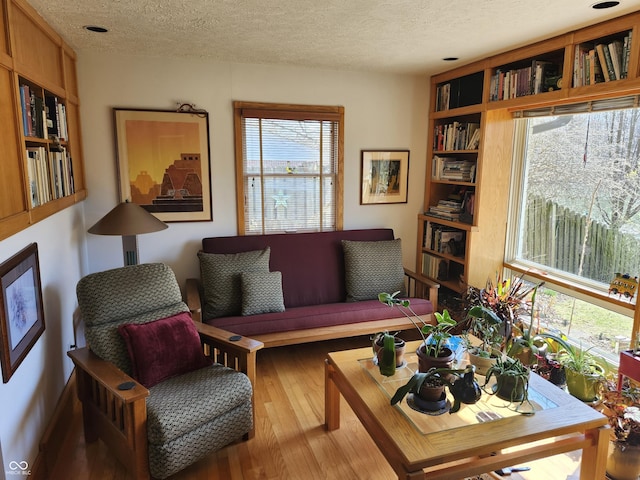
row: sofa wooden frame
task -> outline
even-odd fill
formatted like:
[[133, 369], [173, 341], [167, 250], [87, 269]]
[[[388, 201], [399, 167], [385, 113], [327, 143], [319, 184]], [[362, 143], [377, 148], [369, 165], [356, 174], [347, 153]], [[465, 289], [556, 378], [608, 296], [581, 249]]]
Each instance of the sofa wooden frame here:
[[[85, 441], [90, 444], [100, 437], [111, 450], [136, 479], [150, 479], [148, 452], [146, 398], [150, 391], [110, 362], [103, 360], [86, 347], [68, 352], [76, 367], [78, 397], [82, 406]], [[254, 387], [256, 375], [256, 352], [264, 346], [260, 341], [243, 337], [236, 341], [230, 340], [233, 333], [195, 321], [206, 354], [216, 362], [246, 374]], [[126, 382], [133, 382], [133, 388], [123, 391], [117, 387]], [[255, 406], [253, 406], [254, 426], [244, 439], [253, 438], [255, 431]]]
[[[408, 318], [402, 316], [394, 318], [379, 320], [297, 330], [292, 330], [256, 335], [251, 337], [263, 343], [266, 348], [333, 339], [362, 335], [366, 335], [385, 330], [398, 331], [416, 328]], [[439, 284], [430, 279], [405, 268], [404, 271], [409, 297], [429, 298], [435, 311], [437, 310], [437, 301]], [[202, 322], [202, 286], [200, 280], [192, 278], [187, 280], [186, 287], [186, 302], [192, 314], [194, 320]]]

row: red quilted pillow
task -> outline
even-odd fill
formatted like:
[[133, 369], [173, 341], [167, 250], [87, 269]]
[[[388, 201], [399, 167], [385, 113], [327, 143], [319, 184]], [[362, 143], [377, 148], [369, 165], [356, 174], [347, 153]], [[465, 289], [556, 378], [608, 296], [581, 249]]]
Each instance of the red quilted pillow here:
[[117, 328], [126, 344], [133, 369], [133, 377], [147, 388], [151, 387], [169, 378], [196, 370], [212, 364], [212, 360], [204, 355], [199, 336], [190, 314], [185, 312], [173, 316], [143, 324], [125, 324]]

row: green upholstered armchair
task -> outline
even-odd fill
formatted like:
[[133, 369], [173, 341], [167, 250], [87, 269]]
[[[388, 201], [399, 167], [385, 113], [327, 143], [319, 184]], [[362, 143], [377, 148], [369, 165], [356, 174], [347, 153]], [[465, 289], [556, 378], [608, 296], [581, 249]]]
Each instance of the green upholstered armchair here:
[[136, 478], [165, 478], [232, 442], [253, 436], [254, 415], [252, 386], [254, 382], [256, 353], [263, 344], [245, 337], [231, 342], [232, 333], [192, 321], [173, 272], [165, 264], [142, 264], [91, 274], [81, 279], [77, 286], [77, 296], [84, 323], [88, 347], [68, 352], [76, 367], [78, 395], [83, 407], [84, 434], [87, 443], [101, 438]]

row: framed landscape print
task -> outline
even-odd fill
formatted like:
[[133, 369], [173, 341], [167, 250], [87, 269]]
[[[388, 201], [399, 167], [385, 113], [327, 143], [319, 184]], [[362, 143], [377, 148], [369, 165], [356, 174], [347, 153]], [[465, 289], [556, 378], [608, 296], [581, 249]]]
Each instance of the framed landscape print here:
[[361, 204], [374, 204], [407, 203], [409, 156], [409, 150], [387, 150], [383, 151], [373, 150], [361, 150]]
[[197, 221], [212, 221], [208, 112], [203, 111], [189, 112], [125, 109], [114, 108], [120, 201], [128, 200], [141, 206], [164, 222]]
[[7, 383], [11, 377], [45, 329], [38, 256], [37, 243], [32, 243], [0, 265], [0, 289], [2, 293], [1, 300], [0, 320], [1, 344], [1, 360], [3, 383]]

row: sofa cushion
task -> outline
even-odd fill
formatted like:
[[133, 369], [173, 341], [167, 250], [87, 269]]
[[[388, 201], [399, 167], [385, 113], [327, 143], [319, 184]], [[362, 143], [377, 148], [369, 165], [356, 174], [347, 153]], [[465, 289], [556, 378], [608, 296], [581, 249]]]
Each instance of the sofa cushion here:
[[346, 296], [344, 276], [344, 255], [341, 240], [367, 241], [394, 240], [393, 229], [373, 229], [350, 230], [323, 232], [256, 235], [217, 237], [205, 237], [202, 241], [202, 251], [209, 253], [225, 254], [257, 250], [270, 246], [270, 270], [282, 272], [283, 295], [286, 308], [341, 302], [345, 301]]
[[244, 272], [241, 274], [242, 292], [242, 307], [241, 312], [242, 316], [273, 312], [281, 312], [285, 310], [283, 299], [281, 272], [277, 271], [275, 272]]
[[357, 301], [378, 299], [378, 293], [385, 292], [392, 293], [399, 291], [404, 295], [404, 269], [402, 263], [401, 239], [385, 241], [355, 241], [343, 240], [342, 244], [344, 249], [346, 297], [346, 301]]
[[[288, 308], [283, 312], [271, 313], [249, 316], [236, 316], [224, 317], [208, 320], [205, 323], [249, 337], [263, 334], [332, 326], [403, 317], [403, 313], [397, 307], [390, 307], [375, 300], [355, 302], [344, 302], [328, 304]], [[430, 301], [425, 299], [411, 298], [410, 300], [412, 309], [419, 315], [424, 315], [427, 320], [429, 314], [433, 313], [433, 307]]]
[[198, 252], [200, 263], [201, 275], [204, 293], [203, 318], [207, 319], [231, 315], [239, 315], [241, 311], [242, 294], [241, 273], [251, 271], [269, 272], [269, 264], [270, 250], [268, 246], [264, 249], [232, 254], [221, 254]]
[[143, 324], [125, 324], [118, 327], [118, 331], [124, 340], [131, 360], [133, 377], [146, 387], [149, 388], [169, 378], [196, 370], [212, 364], [212, 360], [204, 355], [198, 332], [189, 313], [184, 312], [173, 316]]

